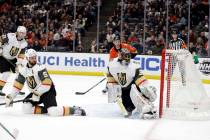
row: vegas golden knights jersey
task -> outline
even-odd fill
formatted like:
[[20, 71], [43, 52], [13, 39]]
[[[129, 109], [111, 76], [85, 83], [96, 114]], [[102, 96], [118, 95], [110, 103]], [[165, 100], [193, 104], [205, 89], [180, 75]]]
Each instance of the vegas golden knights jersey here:
[[140, 64], [133, 60], [127, 65], [122, 65], [118, 58], [115, 58], [114, 60], [109, 63], [107, 76], [108, 82], [108, 83], [119, 84], [122, 88], [126, 88], [130, 86], [132, 85], [130, 84], [136, 84], [137, 86], [139, 85], [146, 80], [146, 79], [139, 69], [140, 65]]
[[18, 75], [15, 80], [14, 87], [20, 91], [23, 87], [24, 83], [26, 82], [30, 92], [33, 92], [35, 90], [42, 94], [50, 90], [51, 84], [52, 86], [52, 81], [46, 69], [43, 65], [39, 64], [37, 64], [31, 68], [26, 65], [25, 67], [21, 68]]
[[3, 47], [3, 54], [2, 54], [4, 58], [11, 60], [17, 58], [17, 59], [20, 58], [24, 58], [24, 50], [26, 46], [27, 48], [27, 43], [25, 39], [23, 39], [19, 41], [17, 40], [16, 35], [15, 33], [8, 33], [6, 36], [8, 40], [8, 42], [5, 42], [2, 47]]

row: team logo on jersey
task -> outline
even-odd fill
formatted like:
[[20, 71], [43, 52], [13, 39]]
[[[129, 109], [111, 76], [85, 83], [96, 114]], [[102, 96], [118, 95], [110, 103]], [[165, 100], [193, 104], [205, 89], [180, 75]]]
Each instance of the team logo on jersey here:
[[12, 56], [16, 56], [18, 54], [19, 50], [20, 49], [14, 46], [13, 45], [10, 51], [10, 55]]
[[32, 89], [34, 89], [37, 85], [36, 81], [35, 80], [34, 76], [30, 76], [26, 78], [28, 86]]
[[210, 61], [206, 60], [205, 60], [201, 63], [200, 64], [199, 68], [200, 72], [201, 72], [205, 75], [209, 75], [210, 73]]
[[125, 85], [127, 82], [126, 77], [126, 73], [117, 73], [118, 79], [121, 85]]

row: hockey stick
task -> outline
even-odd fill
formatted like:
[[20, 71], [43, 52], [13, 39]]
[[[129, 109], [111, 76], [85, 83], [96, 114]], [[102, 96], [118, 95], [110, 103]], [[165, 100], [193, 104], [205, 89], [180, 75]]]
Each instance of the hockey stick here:
[[16, 139], [17, 135], [16, 133], [16, 136], [11, 133], [0, 121], [0, 125], [10, 136], [14, 139]]
[[75, 92], [76, 95], [84, 95], [85, 94], [94, 88], [105, 80], [107, 78], [103, 78], [103, 79], [94, 85], [90, 88], [84, 92]]
[[[2, 97], [6, 96], [6, 94], [2, 92], [0, 92], [0, 97]], [[25, 95], [25, 92], [20, 92], [17, 94], [21, 95]]]
[[[23, 102], [24, 100], [25, 99], [21, 99], [19, 100], [13, 101], [12, 104], [15, 103]], [[2, 105], [6, 105], [6, 103], [0, 103], [0, 107]]]
[[121, 97], [117, 97], [117, 103], [120, 108], [121, 111], [124, 116], [124, 117], [128, 117], [129, 115], [122, 102], [122, 101]]

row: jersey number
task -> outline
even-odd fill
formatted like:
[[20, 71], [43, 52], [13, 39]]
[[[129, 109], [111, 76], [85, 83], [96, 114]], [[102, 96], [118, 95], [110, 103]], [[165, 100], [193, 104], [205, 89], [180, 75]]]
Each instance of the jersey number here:
[[19, 50], [20, 49], [14, 46], [13, 45], [10, 51], [10, 55], [12, 56], [16, 56], [18, 54]]
[[37, 85], [36, 81], [35, 80], [34, 76], [31, 76], [26, 78], [28, 86], [32, 89], [34, 89]]
[[48, 78], [49, 77], [47, 71], [44, 71], [43, 74], [44, 78]]
[[117, 73], [118, 79], [121, 85], [125, 85], [127, 82], [126, 78], [127, 79], [126, 77], [126, 73]]

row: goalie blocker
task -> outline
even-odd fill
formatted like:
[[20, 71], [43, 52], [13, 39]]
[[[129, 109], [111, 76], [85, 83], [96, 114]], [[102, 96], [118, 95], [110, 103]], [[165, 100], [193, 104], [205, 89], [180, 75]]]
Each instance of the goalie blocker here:
[[[156, 117], [156, 110], [153, 104], [153, 103], [156, 99], [156, 88], [150, 85], [149, 84], [147, 80], [141, 72], [139, 68], [139, 64], [132, 60], [131, 61], [131, 56], [129, 51], [126, 49], [122, 49], [118, 58], [116, 58], [112, 61], [109, 63], [107, 76], [108, 86], [108, 101], [112, 103], [113, 102], [117, 102], [119, 105], [118, 99], [121, 98], [123, 107], [121, 105], [120, 107], [125, 117], [130, 117], [128, 116], [132, 115], [132, 111], [136, 108], [136, 109], [140, 114], [140, 118], [145, 119], [157, 118]], [[127, 116], [124, 112], [123, 106], [127, 112]]]

